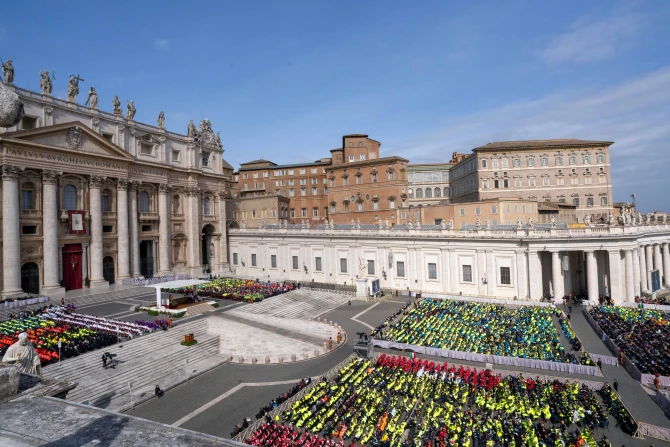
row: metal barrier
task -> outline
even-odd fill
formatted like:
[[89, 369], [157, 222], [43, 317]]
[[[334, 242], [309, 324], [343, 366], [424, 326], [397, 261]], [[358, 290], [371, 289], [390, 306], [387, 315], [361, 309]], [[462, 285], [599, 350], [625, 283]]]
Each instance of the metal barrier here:
[[644, 439], [645, 437], [649, 437], [657, 439], [668, 442], [670, 442], [670, 430], [665, 428], [664, 428], [638, 421], [638, 428], [636, 432], [633, 437], [639, 439]]

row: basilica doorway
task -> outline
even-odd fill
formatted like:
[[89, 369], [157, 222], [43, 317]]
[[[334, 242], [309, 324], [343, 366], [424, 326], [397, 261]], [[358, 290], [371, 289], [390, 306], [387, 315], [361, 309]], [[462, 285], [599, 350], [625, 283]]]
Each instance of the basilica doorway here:
[[115, 280], [115, 274], [114, 259], [110, 256], [108, 256], [103, 259], [103, 276], [106, 281], [110, 284], [114, 284]]
[[149, 240], [145, 240], [140, 242], [140, 274], [146, 278], [153, 278], [154, 268], [153, 243], [155, 242]]
[[39, 278], [39, 268], [36, 263], [32, 262], [28, 262], [21, 267], [21, 287], [25, 293], [39, 294], [40, 279]]
[[202, 262], [202, 266], [208, 270], [208, 274], [211, 270], [211, 266], [210, 265], [211, 261], [212, 247], [212, 234], [216, 231], [213, 225], [208, 224], [203, 228], [202, 233], [201, 250]]
[[62, 261], [63, 279], [65, 290], [81, 289], [83, 284], [82, 277], [82, 257], [83, 253], [81, 244], [67, 244], [63, 247], [62, 254]]

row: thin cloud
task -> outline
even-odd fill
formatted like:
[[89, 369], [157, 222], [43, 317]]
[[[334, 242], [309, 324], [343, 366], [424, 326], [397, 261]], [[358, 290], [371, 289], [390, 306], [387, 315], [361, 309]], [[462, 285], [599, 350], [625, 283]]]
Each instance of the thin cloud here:
[[155, 49], [162, 51], [168, 51], [170, 48], [170, 40], [162, 38], [156, 38], [158, 39], [154, 39], [153, 44]]
[[414, 162], [445, 162], [453, 151], [470, 152], [472, 148], [494, 141], [505, 140], [563, 138], [597, 139], [616, 142], [612, 147], [612, 170], [615, 200], [624, 200], [633, 192], [637, 193], [643, 209], [661, 208], [670, 211], [670, 195], [660, 194], [654, 189], [659, 183], [649, 181], [652, 177], [669, 184], [665, 170], [670, 161], [667, 143], [670, 139], [670, 72], [670, 65], [661, 69], [595, 92], [589, 87], [583, 91], [565, 91], [541, 98], [510, 103], [489, 110], [447, 120], [440, 129], [430, 134], [415, 136], [406, 142], [387, 148], [387, 152], [407, 157]]
[[609, 59], [630, 46], [635, 37], [642, 28], [643, 22], [643, 15], [630, 13], [616, 15], [600, 20], [591, 20], [587, 18], [582, 18], [571, 25], [569, 31], [552, 39], [546, 48], [541, 52], [541, 58], [545, 63], [550, 65], [562, 63], [589, 63]]

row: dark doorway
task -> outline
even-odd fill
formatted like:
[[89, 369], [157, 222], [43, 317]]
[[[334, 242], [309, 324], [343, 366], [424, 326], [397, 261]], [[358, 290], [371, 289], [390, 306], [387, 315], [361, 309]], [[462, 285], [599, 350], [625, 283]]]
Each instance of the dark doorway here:
[[115, 280], [115, 272], [114, 259], [110, 256], [108, 256], [103, 259], [103, 276], [106, 281], [110, 284], [114, 284]]
[[34, 262], [30, 262], [23, 265], [21, 269], [21, 287], [25, 293], [39, 294], [39, 288], [40, 284], [39, 275], [39, 267]]
[[206, 225], [202, 230], [201, 253], [201, 258], [203, 267], [206, 267], [208, 273], [211, 272], [211, 254], [212, 234], [215, 232], [215, 228], [211, 225]]
[[140, 274], [146, 278], [153, 278], [154, 268], [153, 245], [153, 241], [140, 241]]
[[83, 253], [81, 244], [67, 244], [63, 247], [62, 254], [62, 263], [63, 279], [65, 290], [81, 289], [83, 284], [82, 277], [82, 257]]

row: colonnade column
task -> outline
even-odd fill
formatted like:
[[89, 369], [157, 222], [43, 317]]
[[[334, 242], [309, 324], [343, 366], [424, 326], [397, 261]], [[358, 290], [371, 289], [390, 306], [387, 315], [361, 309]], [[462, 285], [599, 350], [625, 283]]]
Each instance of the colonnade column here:
[[587, 287], [588, 299], [590, 301], [598, 302], [599, 297], [598, 292], [597, 261], [594, 255], [594, 251], [585, 251], [586, 257]]
[[118, 270], [118, 279], [128, 278], [130, 274], [129, 240], [128, 227], [129, 222], [128, 217], [128, 181], [124, 179], [118, 179], [117, 186], [117, 234], [118, 240], [117, 244], [118, 248], [117, 258]]
[[140, 258], [139, 247], [138, 224], [137, 192], [137, 181], [130, 181], [128, 189], [129, 213], [130, 243], [130, 254], [132, 270], [131, 271], [133, 277], [140, 277]]
[[640, 260], [638, 247], [633, 250], [633, 267], [634, 289], [634, 296], [641, 297], [641, 289], [640, 266]]
[[535, 300], [539, 300], [542, 298], [543, 292], [542, 269], [538, 251], [530, 250], [528, 252], [528, 268], [529, 290], [530, 299]]
[[630, 249], [628, 250], [624, 250], [625, 262], [625, 289], [626, 295], [623, 301], [628, 302], [634, 301], [635, 291], [635, 283], [634, 266], [633, 253]]
[[170, 273], [171, 269], [169, 251], [170, 232], [169, 228], [170, 220], [170, 213], [169, 213], [167, 196], [169, 189], [168, 185], [164, 184], [160, 184], [158, 188], [159, 227], [159, 273], [164, 275]]
[[668, 243], [663, 243], [662, 246], [663, 269], [663, 274], [665, 282], [665, 285], [670, 285], [670, 248]]
[[551, 251], [552, 267], [552, 278], [553, 292], [554, 298], [559, 300], [563, 298], [564, 294], [564, 289], [563, 278], [561, 268], [560, 253], [557, 251]]
[[647, 271], [646, 254], [644, 245], [639, 246], [640, 268], [640, 277], [641, 289], [642, 293], [648, 292], [647, 275]]
[[91, 269], [90, 288], [108, 285], [103, 276], [103, 269], [102, 222], [101, 190], [100, 189], [103, 179], [97, 176], [91, 176], [89, 182], [90, 205], [89, 209], [90, 217], [90, 229], [91, 239], [90, 247]]
[[58, 245], [58, 221], [57, 184], [57, 174], [52, 171], [43, 171], [42, 183], [43, 187], [43, 204], [42, 208], [43, 220], [43, 290], [54, 291], [60, 288], [58, 265], [59, 246]]
[[662, 257], [661, 246], [659, 243], [655, 243], [654, 246], [654, 269], [659, 270], [660, 275], [663, 275], [663, 266]]
[[653, 262], [653, 258], [652, 245], [650, 244], [645, 246], [645, 254], [646, 264], [645, 277], [649, 275], [647, 274], [652, 271], [654, 269]]
[[2, 217], [3, 225], [3, 288], [2, 295], [10, 295], [22, 292], [21, 284], [20, 265], [20, 242], [18, 177], [20, 169], [16, 167], [8, 165], [2, 165], [3, 198]]

